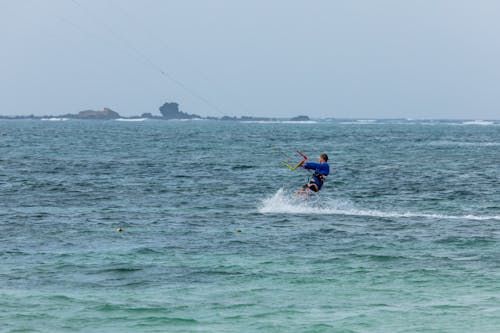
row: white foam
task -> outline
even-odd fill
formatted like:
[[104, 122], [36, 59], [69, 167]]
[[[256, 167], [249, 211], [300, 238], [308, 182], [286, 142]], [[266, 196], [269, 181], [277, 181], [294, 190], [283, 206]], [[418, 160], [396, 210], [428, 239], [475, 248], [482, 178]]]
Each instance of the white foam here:
[[346, 122], [341, 122], [338, 124], [347, 125], [381, 125], [385, 125], [389, 123], [379, 122], [373, 122], [355, 121], [344, 121]]
[[116, 121], [131, 122], [141, 122], [146, 120], [146, 118], [134, 118], [130, 119], [126, 118], [120, 118], [116, 119]]
[[264, 124], [316, 124], [319, 122], [312, 120], [306, 121], [302, 121], [282, 120], [249, 120], [247, 121], [240, 121], [241, 123], [245, 123]]
[[492, 121], [476, 120], [472, 121], [468, 121], [462, 122], [462, 125], [481, 125], [483, 126], [494, 125], [496, 124]]
[[68, 120], [68, 118], [52, 117], [48, 118], [42, 118], [39, 120], [46, 121], [64, 121]]
[[188, 122], [205, 121], [210, 121], [210, 119], [196, 118], [191, 118], [173, 119], [161, 119], [160, 117], [160, 120], [165, 121], [165, 120], [171, 122]]
[[453, 215], [448, 215], [433, 213], [395, 212], [387, 212], [375, 210], [365, 210], [356, 208], [353, 204], [345, 200], [339, 200], [327, 199], [316, 197], [311, 200], [296, 195], [292, 193], [288, 193], [283, 189], [279, 189], [273, 196], [263, 200], [261, 205], [258, 209], [259, 213], [266, 214], [272, 213], [277, 214], [303, 214], [336, 215], [361, 216], [371, 217], [392, 218], [416, 218], [445, 219], [489, 220], [500, 220], [500, 216]]
[[373, 119], [358, 119], [356, 120], [342, 121], [338, 123], [344, 125], [389, 125], [400, 124], [404, 125], [408, 124], [412, 124], [413, 123], [403, 122], [399, 122], [389, 121], [381, 119], [377, 120]]

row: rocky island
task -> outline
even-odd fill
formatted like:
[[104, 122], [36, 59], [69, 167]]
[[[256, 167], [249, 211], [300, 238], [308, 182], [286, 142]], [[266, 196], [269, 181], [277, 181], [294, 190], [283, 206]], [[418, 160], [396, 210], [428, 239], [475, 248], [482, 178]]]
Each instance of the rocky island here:
[[245, 116], [235, 117], [237, 116], [207, 117], [202, 117], [196, 114], [191, 114], [184, 112], [179, 109], [179, 104], [175, 102], [165, 102], [159, 109], [161, 116], [154, 115], [151, 113], [143, 113], [141, 116], [123, 117], [117, 112], [109, 108], [105, 107], [101, 110], [87, 110], [81, 111], [76, 114], [67, 114], [56, 116], [36, 116], [32, 115], [26, 116], [0, 116], [0, 119], [57, 119], [70, 119], [93, 120], [105, 120], [128, 119], [136, 119], [140, 118], [166, 120], [178, 120], [201, 119], [227, 121], [276, 121], [280, 120], [297, 121], [310, 121], [309, 116], [302, 115], [287, 119], [279, 118]]
[[299, 115], [299, 116], [291, 118], [290, 121], [310, 121], [311, 119], [307, 116], [303, 115]]
[[159, 109], [159, 110], [162, 115], [164, 119], [201, 119], [201, 117], [195, 114], [190, 114], [183, 112], [179, 110], [179, 104], [174, 102], [169, 103], [167, 102], [162, 105]]
[[81, 111], [77, 114], [68, 114], [59, 116], [63, 118], [84, 119], [108, 120], [122, 118], [118, 113], [110, 109], [105, 107], [102, 111], [87, 110]]

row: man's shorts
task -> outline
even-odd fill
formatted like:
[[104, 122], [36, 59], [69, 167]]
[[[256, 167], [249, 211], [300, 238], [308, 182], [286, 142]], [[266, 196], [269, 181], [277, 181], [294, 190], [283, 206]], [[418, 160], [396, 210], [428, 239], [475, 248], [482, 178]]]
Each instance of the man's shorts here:
[[314, 192], [318, 192], [320, 189], [320, 185], [319, 187], [313, 179], [311, 179], [308, 183], [304, 185], [304, 188], [306, 188]]

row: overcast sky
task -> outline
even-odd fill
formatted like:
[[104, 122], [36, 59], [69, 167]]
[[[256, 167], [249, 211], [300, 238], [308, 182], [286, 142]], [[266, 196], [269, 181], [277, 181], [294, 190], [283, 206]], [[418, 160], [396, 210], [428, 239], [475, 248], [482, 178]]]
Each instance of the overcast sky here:
[[178, 101], [183, 111], [205, 116], [240, 115], [267, 116], [293, 116], [305, 114], [312, 117], [365, 118], [453, 118], [500, 119], [500, 1], [420, 0], [407, 1], [357, 0], [292, 1], [255, 0], [249, 1], [219, 0], [202, 1], [124, 0], [0, 0], [0, 115], [24, 114], [55, 115], [108, 107], [126, 116], [148, 113], [159, 114], [158, 107], [166, 101]]

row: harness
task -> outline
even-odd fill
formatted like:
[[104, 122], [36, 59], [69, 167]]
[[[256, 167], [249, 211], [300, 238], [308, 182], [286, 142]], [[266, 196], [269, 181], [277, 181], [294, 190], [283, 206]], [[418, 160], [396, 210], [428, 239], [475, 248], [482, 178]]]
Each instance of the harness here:
[[322, 183], [324, 183], [325, 179], [325, 175], [321, 174], [317, 172], [314, 172], [313, 177], [314, 177], [320, 181]]
[[[323, 184], [325, 180], [326, 176], [321, 174], [317, 172], [314, 172], [312, 176], [310, 176], [308, 181], [306, 185], [303, 186], [306, 188], [308, 188], [314, 191], [315, 192], [319, 191], [323, 185]], [[310, 187], [315, 185], [316, 189]], [[316, 178], [319, 182], [319, 183], [316, 182]]]

